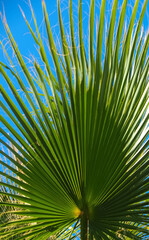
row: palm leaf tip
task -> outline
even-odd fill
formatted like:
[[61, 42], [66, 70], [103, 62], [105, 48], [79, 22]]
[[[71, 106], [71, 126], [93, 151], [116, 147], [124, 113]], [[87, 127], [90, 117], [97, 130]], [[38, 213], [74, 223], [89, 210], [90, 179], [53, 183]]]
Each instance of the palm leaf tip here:
[[[122, 6], [118, 22], [115, 17], [117, 10], [118, 1], [114, 0], [111, 12], [110, 23], [106, 35], [107, 40], [104, 49], [104, 59], [102, 55], [104, 38], [104, 22], [106, 11], [106, 1], [102, 0], [101, 5], [97, 37], [94, 32], [94, 21], [96, 2], [91, 0], [89, 23], [89, 48], [84, 45], [82, 4], [79, 0], [78, 17], [78, 32], [79, 52], [75, 39], [73, 13], [73, 5], [71, 0], [69, 2], [71, 47], [68, 43], [62, 18], [60, 3], [58, 0], [58, 12], [62, 51], [62, 57], [57, 55], [57, 48], [48, 16], [45, 1], [42, 0], [43, 12], [49, 46], [55, 69], [54, 73], [41, 35], [31, 6], [31, 11], [36, 31], [36, 35], [22, 12], [32, 36], [39, 48], [42, 64], [37, 64], [35, 56], [34, 67], [35, 77], [33, 78], [19, 50], [6, 21], [5, 16], [3, 21], [7, 35], [19, 64], [28, 82], [27, 87], [21, 74], [17, 70], [3, 45], [10, 67], [0, 61], [0, 72], [8, 85], [19, 107], [12, 101], [11, 96], [2, 83], [0, 87], [1, 94], [5, 102], [0, 102], [2, 110], [8, 115], [7, 119], [1, 115], [0, 120], [4, 127], [0, 128], [0, 132], [3, 136], [0, 140], [3, 146], [0, 152], [3, 158], [0, 162], [5, 167], [1, 174], [5, 179], [1, 181], [2, 189], [1, 194], [2, 198], [0, 211], [5, 208], [4, 216], [19, 216], [15, 221], [11, 220], [1, 223], [0, 239], [47, 239], [53, 237], [59, 239], [75, 239], [78, 235], [81, 240], [108, 239], [146, 239], [149, 234], [148, 226], [149, 220], [148, 189], [149, 185], [148, 170], [148, 96], [149, 58], [148, 54], [149, 40], [149, 33], [140, 35], [141, 27], [148, 1], [145, 0], [136, 27], [134, 27], [139, 1], [135, 3], [127, 30], [123, 36], [123, 31], [127, 2], [124, 0]], [[25, 94], [27, 105], [22, 99], [11, 79], [11, 73]], [[94, 46], [94, 40], [96, 36], [97, 40], [96, 48]], [[27, 91], [29, 86], [31, 92]], [[9, 119], [13, 122], [12, 126]]]

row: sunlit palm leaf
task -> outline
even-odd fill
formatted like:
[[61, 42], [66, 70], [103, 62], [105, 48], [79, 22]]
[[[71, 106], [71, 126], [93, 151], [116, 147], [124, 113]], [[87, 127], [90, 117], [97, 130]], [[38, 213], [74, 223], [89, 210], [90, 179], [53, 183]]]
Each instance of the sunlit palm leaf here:
[[[1, 238], [7, 239], [20, 233], [25, 234], [25, 239], [48, 239], [51, 235], [61, 239], [74, 239], [74, 234], [80, 234], [81, 239], [131, 239], [144, 239], [149, 233], [149, 195], [148, 191], [149, 187], [148, 135], [148, 95], [149, 85], [148, 80], [149, 59], [148, 55], [149, 39], [149, 33], [143, 38], [142, 34], [139, 40], [141, 26], [148, 0], [145, 0], [138, 23], [135, 29], [133, 28], [139, 1], [136, 0], [127, 32], [123, 35], [123, 30], [127, 1], [123, 1], [122, 7], [115, 38], [114, 39], [115, 19], [118, 1], [114, 0], [110, 21], [103, 67], [101, 63], [102, 47], [103, 43], [105, 7], [106, 1], [102, 0], [97, 39], [97, 46], [94, 53], [93, 45], [94, 39], [94, 15], [95, 1], [91, 1], [89, 37], [89, 51], [87, 55], [83, 40], [82, 13], [82, 4], [79, 0], [79, 53], [77, 49], [74, 34], [72, 6], [71, 0], [69, 2], [71, 46], [69, 46], [64, 30], [59, 1], [58, 8], [59, 21], [63, 58], [59, 56], [53, 37], [44, 0], [42, 3], [44, 19], [48, 38], [49, 46], [55, 67], [56, 75], [51, 71], [50, 67], [32, 8], [31, 9], [37, 35], [35, 35], [24, 15], [25, 20], [34, 39], [39, 48], [39, 52], [46, 69], [46, 75], [35, 59], [34, 66], [36, 81], [31, 75], [19, 51], [4, 17], [4, 25], [13, 50], [31, 89], [30, 94], [21, 77], [15, 68], [10, 69], [1, 62], [0, 72], [9, 86], [21, 109], [17, 108], [11, 98], [2, 85], [0, 87], [1, 94], [7, 103], [10, 110], [1, 101], [1, 107], [16, 126], [19, 131], [15, 130], [4, 117], [0, 116], [1, 121], [8, 130], [0, 129], [5, 138], [11, 142], [15, 148], [10, 147], [5, 141], [0, 140], [2, 144], [10, 150], [18, 159], [16, 163], [17, 169], [5, 164], [15, 175], [13, 176], [1, 171], [2, 176], [6, 176], [11, 182], [2, 182], [3, 186], [13, 190], [14, 194], [10, 191], [6, 193], [0, 192], [6, 196], [13, 197], [26, 204], [1, 203], [7, 206], [13, 206], [23, 209], [13, 213], [25, 217], [15, 222], [11, 222], [1, 225], [2, 229], [15, 224], [23, 226], [12, 230]], [[25, 94], [29, 105], [24, 103], [7, 73], [8, 68]], [[15, 164], [15, 162], [1, 149], [2, 154]], [[42, 102], [42, 98], [38, 91], [37, 82], [41, 95], [45, 97], [46, 105]], [[123, 43], [121, 50], [120, 46], [121, 39]], [[9, 62], [13, 65], [8, 55]], [[22, 236], [16, 239], [24, 239]], [[33, 110], [29, 111], [28, 106]], [[23, 225], [27, 223], [31, 225]]]

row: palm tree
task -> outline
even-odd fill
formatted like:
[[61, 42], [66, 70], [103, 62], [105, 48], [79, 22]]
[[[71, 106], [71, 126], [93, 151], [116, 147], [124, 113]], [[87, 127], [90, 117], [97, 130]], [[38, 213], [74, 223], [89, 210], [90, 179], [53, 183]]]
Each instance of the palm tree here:
[[[0, 239], [9, 239], [21, 233], [25, 235], [16, 239], [77, 239], [77, 235], [82, 240], [107, 239], [146, 239], [149, 234], [149, 180], [148, 175], [149, 171], [148, 150], [148, 121], [149, 59], [148, 55], [149, 39], [149, 34], [140, 34], [141, 25], [148, 1], [145, 1], [135, 29], [134, 24], [139, 0], [135, 2], [128, 28], [123, 31], [127, 0], [123, 1], [117, 29], [115, 25], [118, 0], [114, 0], [108, 32], [106, 34], [104, 64], [101, 64], [104, 29], [105, 7], [106, 1], [102, 0], [97, 36], [97, 44], [94, 55], [94, 18], [95, 0], [91, 0], [89, 24], [89, 40], [88, 53], [83, 40], [82, 17], [82, 5], [80, 0], [78, 10], [79, 48], [76, 47], [73, 22], [72, 0], [69, 0], [69, 7], [71, 44], [69, 46], [64, 30], [59, 1], [58, 2], [58, 13], [61, 38], [62, 54], [58, 52], [51, 30], [45, 3], [42, 1], [43, 12], [49, 46], [56, 72], [52, 72], [32, 8], [31, 9], [36, 31], [36, 35], [22, 12], [25, 20], [39, 50], [44, 69], [34, 60], [34, 78], [30, 73], [17, 46], [4, 16], [3, 20], [4, 26], [13, 50], [28, 83], [27, 87], [3, 46], [6, 55], [12, 68], [0, 62], [0, 72], [10, 88], [19, 106], [17, 107], [2, 85], [0, 87], [0, 91], [9, 108], [1, 101], [1, 107], [16, 127], [14, 127], [1, 114], [0, 119], [2, 123], [8, 130], [0, 129], [1, 133], [7, 141], [0, 139], [1, 143], [14, 154], [18, 161], [16, 161], [0, 149], [0, 153], [9, 159], [17, 168], [12, 169], [10, 165], [5, 163], [6, 167], [15, 173], [13, 177], [2, 171], [1, 174], [11, 180], [7, 183], [3, 181], [2, 185], [12, 191], [5, 192], [2, 190], [1, 194], [18, 200], [22, 203], [1, 202], [6, 206], [16, 207], [18, 209], [10, 212], [23, 218], [0, 225]], [[28, 104], [25, 104], [12, 82], [10, 75], [11, 73], [26, 96]], [[2, 230], [11, 226], [21, 226], [16, 228], [11, 228], [8, 233]], [[11, 147], [7, 142], [8, 140], [15, 148]], [[29, 86], [32, 92], [27, 92]], [[28, 108], [32, 107], [32, 114]]]

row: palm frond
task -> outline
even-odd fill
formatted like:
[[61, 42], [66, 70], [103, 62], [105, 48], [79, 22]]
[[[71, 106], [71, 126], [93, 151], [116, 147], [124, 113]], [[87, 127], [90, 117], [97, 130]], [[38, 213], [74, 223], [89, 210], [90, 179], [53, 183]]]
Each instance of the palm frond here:
[[[148, 123], [149, 59], [148, 55], [149, 39], [149, 33], [140, 34], [143, 19], [148, 1], [145, 0], [136, 27], [134, 27], [139, 1], [136, 0], [127, 30], [123, 35], [127, 1], [123, 1], [118, 24], [116, 24], [116, 17], [118, 1], [114, 0], [109, 27], [106, 38], [104, 63], [101, 65], [106, 0], [102, 0], [97, 37], [97, 45], [94, 50], [94, 20], [95, 0], [91, 1], [89, 24], [89, 42], [88, 53], [83, 40], [82, 11], [82, 0], [79, 1], [78, 12], [79, 52], [77, 49], [75, 39], [72, 1], [70, 0], [69, 6], [71, 47], [68, 43], [63, 23], [60, 5], [58, 0], [58, 12], [62, 52], [63, 57], [59, 56], [52, 32], [45, 2], [42, 1], [43, 14], [47, 33], [49, 47], [55, 68], [55, 72], [52, 72], [32, 7], [31, 11], [36, 30], [35, 35], [22, 10], [23, 15], [37, 46], [46, 71], [34, 59], [34, 68], [35, 76], [33, 77], [26, 65], [14, 39], [4, 16], [3, 21], [5, 29], [15, 55], [29, 85], [27, 87], [5, 49], [6, 56], [12, 67], [7, 66], [0, 61], [0, 73], [8, 85], [19, 107], [13, 101], [4, 86], [0, 85], [0, 91], [9, 108], [1, 101], [1, 107], [9, 119], [0, 116], [1, 122], [5, 128], [0, 128], [1, 135], [11, 143], [11, 146], [4, 140], [0, 139], [1, 143], [16, 157], [17, 161], [1, 149], [0, 153], [14, 165], [1, 161], [2, 165], [10, 170], [13, 175], [1, 170], [1, 175], [9, 180], [1, 182], [2, 188], [1, 195], [3, 199], [1, 205], [11, 209], [10, 214], [20, 216], [18, 220], [1, 223], [0, 239], [10, 239], [10, 237], [17, 237], [17, 239], [62, 239], [75, 239], [78, 235], [82, 240], [105, 239], [145, 239], [149, 234], [149, 180]], [[11, 73], [26, 96], [27, 104], [25, 104], [11, 80]], [[4, 201], [4, 198], [16, 199], [16, 203]], [[10, 124], [10, 118], [15, 127]], [[9, 193], [3, 190], [9, 188]], [[122, 40], [122, 48], [119, 46]], [[4, 230], [10, 228], [9, 232]], [[18, 237], [18, 233], [23, 235]]]

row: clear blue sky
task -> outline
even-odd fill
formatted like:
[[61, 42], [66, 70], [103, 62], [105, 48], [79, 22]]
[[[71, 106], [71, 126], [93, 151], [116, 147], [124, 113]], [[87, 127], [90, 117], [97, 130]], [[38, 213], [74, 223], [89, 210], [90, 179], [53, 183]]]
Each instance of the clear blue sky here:
[[[0, 12], [3, 12], [3, 6], [4, 6], [6, 17], [11, 30], [16, 41], [22, 54], [29, 58], [29, 53], [36, 54], [35, 47], [34, 49], [32, 38], [20, 11], [18, 5], [20, 5], [24, 12], [28, 20], [33, 27], [33, 22], [28, 4], [28, 0], [0, 0]], [[58, 31], [57, 4], [57, 0], [45, 0], [50, 19], [51, 26], [56, 33]], [[38, 22], [38, 26], [40, 26], [40, 30], [43, 35], [47, 35], [45, 34], [41, 4], [41, 0], [31, 0], [32, 5]], [[66, 22], [66, 27], [68, 27], [68, 14], [67, 16], [68, 10], [68, 4], [69, 0], [60, 0], [63, 12], [64, 21]], [[90, 4], [90, 0], [83, 0], [84, 18], [84, 31], [87, 30], [86, 26], [88, 10]], [[4, 44], [7, 42], [6, 35], [4, 29], [2, 25], [2, 21], [0, 21], [0, 39]], [[148, 3], [147, 10], [144, 19], [143, 24], [145, 29], [149, 28], [149, 1]], [[131, 9], [134, 4], [135, 0], [128, 0], [128, 7], [127, 14], [126, 18], [129, 19], [131, 11]], [[107, 0], [107, 8], [106, 17], [108, 22], [109, 15], [109, 10], [111, 9], [113, 1]], [[99, 8], [101, 0], [96, 0], [96, 19], [99, 15]], [[73, 0], [73, 4], [75, 15], [77, 12], [77, 4], [78, 0]], [[144, 1], [140, 0], [140, 2], [137, 16], [139, 16], [139, 11], [140, 13], [141, 6]], [[0, 47], [0, 60], [4, 60], [3, 59], [2, 49]], [[121, 5], [123, 0], [119, 0], [119, 8]]]

